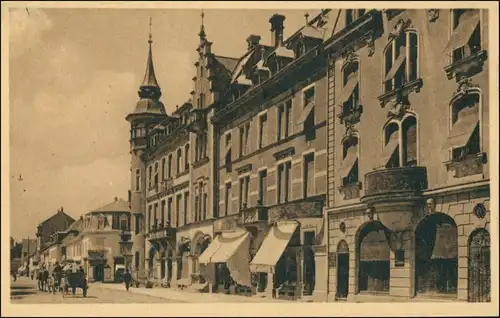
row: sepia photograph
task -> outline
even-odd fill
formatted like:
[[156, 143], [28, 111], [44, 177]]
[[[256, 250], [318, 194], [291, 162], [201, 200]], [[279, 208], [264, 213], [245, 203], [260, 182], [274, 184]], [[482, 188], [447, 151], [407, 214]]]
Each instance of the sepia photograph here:
[[[458, 308], [475, 308], [474, 315], [498, 315], [498, 4], [482, 2], [441, 3], [295, 2], [156, 2], [47, 2], [2, 2], [2, 307], [8, 306], [8, 315], [57, 315], [45, 304], [71, 315], [150, 315], [149, 307], [164, 316], [207, 314], [247, 315], [349, 315], [365, 308], [367, 315], [406, 315], [410, 310], [464, 315]], [[333, 309], [311, 309], [320, 304]]]

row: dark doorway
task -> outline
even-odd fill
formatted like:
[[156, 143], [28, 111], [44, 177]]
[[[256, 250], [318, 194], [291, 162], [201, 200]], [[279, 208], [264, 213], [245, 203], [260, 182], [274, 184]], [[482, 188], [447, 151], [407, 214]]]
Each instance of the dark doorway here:
[[349, 251], [347, 243], [343, 240], [338, 244], [337, 253], [337, 297], [342, 299], [347, 298], [348, 294], [349, 278]]
[[491, 285], [490, 250], [490, 236], [488, 231], [484, 229], [478, 229], [473, 232], [470, 237], [469, 242], [468, 276], [469, 277], [468, 296], [468, 302], [491, 302]]
[[166, 274], [166, 268], [165, 264], [166, 258], [165, 259], [165, 254], [164, 250], [161, 254], [160, 264], [161, 270], [161, 279], [164, 279]]

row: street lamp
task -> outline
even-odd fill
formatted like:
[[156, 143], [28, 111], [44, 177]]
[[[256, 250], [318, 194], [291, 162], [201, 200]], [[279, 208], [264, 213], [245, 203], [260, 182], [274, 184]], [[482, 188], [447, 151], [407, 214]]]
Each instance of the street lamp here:
[[119, 241], [120, 247], [120, 252], [121, 254], [124, 258], [125, 264], [125, 268], [128, 269], [128, 259], [131, 255], [130, 253], [132, 245], [133, 244], [131, 240], [131, 233], [122, 229], [120, 233], [120, 243]]

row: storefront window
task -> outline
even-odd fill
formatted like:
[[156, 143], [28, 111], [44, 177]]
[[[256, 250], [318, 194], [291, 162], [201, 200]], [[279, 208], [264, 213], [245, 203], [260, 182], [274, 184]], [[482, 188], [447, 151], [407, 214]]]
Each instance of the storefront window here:
[[380, 222], [372, 222], [364, 227], [359, 235], [359, 292], [388, 292], [390, 279], [390, 253], [386, 230]]

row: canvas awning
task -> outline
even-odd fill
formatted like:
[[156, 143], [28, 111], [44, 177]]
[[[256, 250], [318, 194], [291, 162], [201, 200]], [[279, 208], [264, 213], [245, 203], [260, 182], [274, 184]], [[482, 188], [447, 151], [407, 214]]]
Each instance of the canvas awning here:
[[358, 83], [358, 76], [356, 72], [349, 77], [348, 81], [345, 85], [339, 98], [337, 104], [340, 105], [347, 101], [349, 99]]
[[298, 222], [282, 222], [284, 223], [279, 223], [271, 228], [269, 232], [266, 236], [263, 242], [252, 261], [250, 263], [250, 270], [253, 272], [274, 272], [274, 269], [279, 259], [285, 250], [298, 225]]
[[471, 37], [474, 31], [478, 24], [480, 19], [478, 10], [467, 10], [460, 18], [459, 25], [454, 29], [449, 41], [448, 42], [443, 51], [445, 53], [449, 53], [453, 51], [458, 48], [465, 46]]
[[443, 149], [454, 149], [459, 148], [465, 146], [468, 142], [471, 136], [479, 121], [479, 114], [477, 106], [473, 106], [461, 110], [458, 115], [458, 119], [452, 127], [447, 139], [443, 146]]
[[231, 277], [239, 284], [251, 287], [251, 274], [249, 266], [250, 233], [242, 230], [241, 231], [231, 232], [224, 232], [217, 236], [213, 241], [201, 255], [198, 259], [201, 264], [206, 265], [216, 263], [226, 263], [226, 265], [229, 270]]
[[314, 107], [314, 101], [311, 101], [305, 106], [301, 115], [298, 121], [297, 122], [298, 125], [302, 124], [307, 118], [311, 112]]
[[341, 177], [347, 177], [354, 166], [358, 157], [357, 150], [357, 146], [352, 146], [348, 148], [347, 153], [345, 157], [342, 162], [340, 169], [338, 172]]
[[390, 71], [386, 74], [385, 81], [392, 80], [406, 59], [406, 47], [402, 46], [401, 46], [399, 51], [399, 55], [392, 65]]
[[437, 225], [435, 241], [431, 259], [449, 259], [457, 257], [458, 253], [457, 236], [457, 229], [454, 225], [447, 223]]
[[399, 143], [399, 139], [398, 135], [395, 131], [391, 136], [389, 141], [382, 151], [380, 159], [380, 163], [382, 166], [386, 166], [389, 161], [394, 153], [398, 150]]
[[389, 261], [390, 257], [390, 253], [389, 244], [384, 230], [376, 230], [368, 233], [362, 240], [360, 248], [360, 261]]

